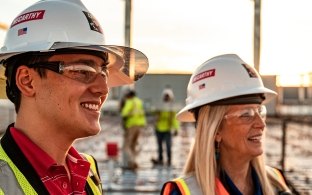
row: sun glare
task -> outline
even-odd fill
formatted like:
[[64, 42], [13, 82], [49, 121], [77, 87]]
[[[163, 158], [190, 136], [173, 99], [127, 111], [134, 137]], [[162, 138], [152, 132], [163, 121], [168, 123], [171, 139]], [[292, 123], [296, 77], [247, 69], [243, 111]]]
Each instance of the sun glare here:
[[277, 83], [276, 83], [278, 87], [311, 87], [312, 85], [312, 71], [311, 73], [303, 74], [286, 74], [278, 75], [277, 78]]

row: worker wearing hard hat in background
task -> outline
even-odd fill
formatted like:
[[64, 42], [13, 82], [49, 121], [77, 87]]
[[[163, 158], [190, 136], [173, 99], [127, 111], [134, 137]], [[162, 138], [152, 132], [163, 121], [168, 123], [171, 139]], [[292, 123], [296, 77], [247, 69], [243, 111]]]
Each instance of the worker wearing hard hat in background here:
[[137, 96], [135, 91], [132, 89], [127, 92], [124, 104], [121, 110], [121, 115], [123, 119], [125, 131], [124, 132], [123, 148], [124, 156], [124, 162], [123, 168], [135, 171], [139, 167], [136, 161], [136, 157], [138, 153], [137, 148], [138, 140], [142, 130], [146, 125], [146, 120], [144, 108], [142, 100]]
[[[0, 155], [0, 194], [102, 194], [101, 183], [94, 159], [88, 155], [80, 155], [72, 145], [76, 139], [98, 134], [101, 129], [99, 121], [101, 108], [109, 93], [109, 87], [131, 84], [144, 75], [148, 67], [148, 61], [145, 55], [135, 49], [119, 46], [110, 46], [104, 45], [104, 36], [101, 28], [96, 20], [80, 0], [42, 0], [32, 5], [20, 13], [13, 21], [7, 33], [5, 41], [0, 53], [1, 66], [5, 66], [6, 88], [6, 95], [14, 104], [17, 115], [15, 123], [9, 126], [1, 140]], [[129, 76], [130, 72], [135, 74]]]
[[232, 54], [228, 54], [215, 57], [205, 62], [195, 70], [190, 79], [187, 90], [187, 94], [186, 105], [177, 115], [178, 120], [188, 122], [196, 122], [196, 132], [194, 144], [190, 151], [189, 156], [184, 168], [183, 176], [172, 181], [165, 183], [161, 194], [169, 195], [174, 194], [211, 195], [229, 195], [254, 194], [261, 195], [284, 194], [291, 194], [280, 171], [274, 168], [265, 165], [264, 160], [263, 141], [264, 137], [266, 110], [263, 103], [268, 101], [277, 94], [273, 91], [264, 87], [260, 76], [254, 68], [248, 65], [236, 55]]
[[177, 135], [180, 125], [176, 118], [176, 113], [174, 109], [174, 94], [171, 88], [165, 88], [162, 94], [162, 103], [160, 107], [156, 112], [156, 119], [155, 132], [157, 140], [158, 152], [158, 158], [156, 159], [152, 159], [153, 164], [156, 165], [162, 165], [164, 164], [163, 159], [163, 144], [165, 141], [166, 147], [167, 165], [171, 167], [172, 158], [172, 154], [171, 150], [172, 144], [172, 134]]

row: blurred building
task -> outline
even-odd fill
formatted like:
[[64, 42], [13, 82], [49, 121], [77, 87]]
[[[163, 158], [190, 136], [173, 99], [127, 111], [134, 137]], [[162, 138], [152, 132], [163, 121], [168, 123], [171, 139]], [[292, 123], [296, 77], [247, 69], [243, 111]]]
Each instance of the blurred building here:
[[14, 104], [9, 101], [10, 100], [4, 99], [0, 99], [0, 135], [6, 130], [7, 126], [15, 121], [16, 113], [15, 114]]
[[[187, 87], [191, 74], [147, 74], [138, 82], [133, 86], [125, 86], [121, 88], [112, 88], [108, 100], [104, 106], [104, 110], [108, 113], [113, 113], [118, 112], [118, 102], [127, 88], [134, 88], [139, 96], [144, 102], [147, 113], [151, 112], [159, 106], [161, 102], [161, 96], [163, 88], [169, 87], [172, 89], [175, 95], [175, 108], [178, 110], [182, 108], [185, 104], [185, 100], [187, 95], [186, 92]], [[267, 104], [268, 115], [276, 116], [277, 115], [287, 115], [287, 113], [292, 113], [291, 115], [307, 113], [312, 114], [312, 86], [308, 85], [286, 86], [279, 85], [280, 77], [275, 75], [262, 75], [263, 82], [266, 87], [278, 92], [278, 96]]]
[[[276, 83], [278, 94], [279, 94], [277, 102], [278, 106], [276, 110], [280, 115], [299, 116], [312, 116], [312, 72], [307, 73], [294, 75], [288, 75], [283, 77], [278, 75]], [[290, 84], [286, 85], [283, 83], [287, 82]]]
[[170, 87], [174, 94], [175, 100], [175, 104], [174, 106], [176, 110], [181, 109], [185, 104], [186, 94], [186, 90], [191, 74], [146, 74], [140, 81], [136, 83], [135, 88], [139, 97], [144, 101], [145, 107], [147, 113], [154, 110], [161, 105], [163, 89]]

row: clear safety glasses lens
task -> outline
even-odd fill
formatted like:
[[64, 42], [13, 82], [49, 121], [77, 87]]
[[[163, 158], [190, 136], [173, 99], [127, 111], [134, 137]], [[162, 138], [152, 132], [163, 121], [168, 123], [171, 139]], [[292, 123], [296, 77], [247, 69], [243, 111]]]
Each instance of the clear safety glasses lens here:
[[227, 119], [231, 118], [235, 118], [243, 122], [248, 123], [253, 121], [256, 117], [256, 115], [258, 115], [262, 118], [261, 119], [265, 120], [267, 112], [266, 107], [263, 105], [260, 106], [256, 108], [247, 108], [231, 113], [225, 115], [224, 118]]
[[99, 74], [107, 81], [108, 75], [108, 71], [106, 66], [98, 66], [80, 63], [68, 64], [64, 64], [61, 62], [46, 62], [44, 63], [39, 63], [30, 65], [30, 67], [33, 67], [44, 68], [63, 75], [71, 79], [79, 81], [87, 84], [93, 82]]
[[85, 83], [89, 83], [93, 82], [96, 78], [99, 73], [106, 81], [108, 77], [108, 72], [106, 68], [106, 66], [93, 66], [82, 64], [72, 64], [70, 65], [60, 65], [60, 69], [59, 72], [63, 75], [69, 78]]

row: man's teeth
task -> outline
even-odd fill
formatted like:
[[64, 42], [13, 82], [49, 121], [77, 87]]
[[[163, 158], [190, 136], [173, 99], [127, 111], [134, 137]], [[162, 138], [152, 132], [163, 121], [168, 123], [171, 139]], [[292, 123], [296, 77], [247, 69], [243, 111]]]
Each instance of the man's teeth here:
[[93, 110], [98, 110], [99, 109], [99, 105], [95, 104], [89, 104], [86, 103], [82, 104], [82, 107], [87, 108]]

